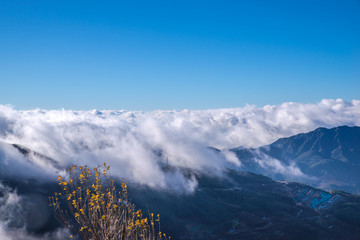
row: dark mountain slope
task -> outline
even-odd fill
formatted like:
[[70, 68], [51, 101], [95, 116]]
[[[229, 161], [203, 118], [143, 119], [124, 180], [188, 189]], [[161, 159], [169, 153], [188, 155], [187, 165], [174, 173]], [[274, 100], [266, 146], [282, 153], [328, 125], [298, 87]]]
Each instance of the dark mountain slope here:
[[34, 151], [19, 144], [11, 144], [13, 147], [17, 149], [17, 150], [31, 161], [34, 161], [34, 158], [36, 158], [40, 159], [48, 164], [53, 166], [57, 168], [59, 168], [59, 166], [58, 162], [51, 158], [39, 153]]
[[[196, 174], [199, 184], [195, 192], [190, 194], [180, 194], [173, 192], [156, 190], [134, 184], [129, 184], [129, 195], [134, 203], [146, 213], [148, 209], [152, 212], [160, 213], [163, 232], [170, 233], [173, 239], [219, 240], [254, 239], [319, 239], [323, 240], [332, 239], [357, 239], [360, 234], [360, 197], [340, 192], [330, 193], [301, 184], [295, 183], [277, 182], [263, 176], [229, 170], [222, 178]], [[55, 222], [53, 214], [48, 207], [47, 199], [57, 188], [56, 184], [36, 182], [5, 181], [1, 184], [17, 188], [17, 192], [21, 197], [21, 208], [22, 218], [10, 219], [12, 223], [11, 228], [15, 229], [27, 226], [28, 231], [40, 235], [56, 229], [59, 225]], [[0, 188], [0, 206], [7, 193]]]
[[[303, 184], [293, 182], [275, 181], [267, 177], [255, 174], [229, 170], [220, 177], [197, 173], [190, 170], [182, 170], [185, 176], [194, 176], [198, 182], [198, 186], [194, 192], [189, 194], [181, 194], [174, 192], [157, 190], [129, 183], [129, 195], [134, 203], [146, 213], [148, 208], [152, 212], [161, 214], [162, 231], [172, 234], [172, 239], [226, 240], [245, 239], [319, 239], [323, 240], [332, 239], [359, 239], [360, 233], [360, 197], [342, 192], [328, 192]], [[259, 164], [255, 162], [253, 158], [266, 156], [281, 159], [281, 163], [288, 164], [295, 162], [300, 164], [304, 161], [304, 173], [307, 167], [311, 170], [319, 165], [306, 164], [308, 158], [311, 163], [316, 163], [317, 159], [328, 160], [327, 165], [336, 161], [340, 164], [357, 163], [353, 156], [348, 152], [356, 154], [356, 133], [352, 141], [345, 141], [350, 133], [343, 134], [342, 128], [335, 135], [327, 135], [327, 129], [320, 129], [318, 134], [307, 138], [301, 135], [294, 136], [299, 140], [280, 139], [272, 145], [256, 149], [239, 149], [233, 150], [242, 157], [247, 157], [243, 163], [265, 170]], [[17, 190], [21, 203], [21, 217], [17, 214], [10, 215], [6, 221], [11, 223], [11, 228], [15, 229], [25, 227], [29, 232], [40, 235], [55, 230], [58, 226], [48, 206], [47, 197], [59, 189], [56, 183], [33, 179], [23, 180], [14, 175], [14, 179], [0, 175], [1, 184]], [[0, 187], [0, 210], [7, 201], [3, 201], [9, 194], [9, 190], [5, 187]], [[30, 149], [13, 146], [29, 159], [33, 154]], [[335, 150], [337, 145], [341, 145], [341, 154], [333, 158], [327, 153]], [[338, 136], [338, 143], [326, 149], [326, 139], [336, 138]], [[40, 154], [42, 160], [54, 164], [51, 160]], [[296, 156], [309, 156], [306, 158], [296, 158]], [[312, 153], [307, 155], [301, 153]]]
[[295, 183], [276, 182], [266, 177], [249, 173], [243, 173], [231, 170], [226, 173], [224, 178], [197, 175], [199, 185], [195, 193], [187, 195], [178, 195], [167, 192], [155, 191], [144, 187], [130, 188], [130, 194], [137, 205], [146, 209], [148, 205], [152, 210], [161, 214], [163, 228], [177, 239], [342, 239], [345, 235], [347, 239], [356, 239], [360, 234], [360, 198], [352, 195], [339, 192], [335, 193], [330, 193], [301, 184]]

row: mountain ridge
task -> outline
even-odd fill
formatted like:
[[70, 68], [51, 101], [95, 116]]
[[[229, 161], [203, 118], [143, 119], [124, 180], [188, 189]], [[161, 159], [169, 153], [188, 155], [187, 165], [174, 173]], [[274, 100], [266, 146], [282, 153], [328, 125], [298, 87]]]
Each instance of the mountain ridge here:
[[231, 149], [243, 164], [246, 170], [251, 171], [273, 177], [276, 179], [287, 178], [291, 180], [299, 180], [288, 176], [277, 176], [273, 173], [262, 168], [256, 161], [258, 159], [270, 158], [278, 161], [285, 166], [296, 166], [306, 175], [313, 179], [311, 180], [304, 178], [302, 179], [305, 183], [331, 190], [331, 188], [347, 191], [354, 193], [360, 193], [360, 178], [357, 176], [360, 171], [360, 127], [339, 126], [334, 128], [318, 128], [307, 133], [298, 134], [287, 138], [281, 138], [271, 144], [251, 149], [237, 148]]

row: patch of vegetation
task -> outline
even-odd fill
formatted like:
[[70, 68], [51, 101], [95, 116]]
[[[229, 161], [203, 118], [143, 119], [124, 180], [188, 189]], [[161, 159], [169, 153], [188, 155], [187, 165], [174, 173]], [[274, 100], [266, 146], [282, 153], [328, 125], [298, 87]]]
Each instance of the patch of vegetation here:
[[[135, 205], [128, 200], [127, 185], [124, 178], [121, 185], [121, 190], [117, 192], [114, 181], [111, 178], [110, 171], [110, 167], [104, 163], [104, 167], [96, 166], [93, 170], [85, 166], [74, 166], [67, 170], [67, 176], [59, 176], [58, 179], [61, 191], [50, 198], [50, 205], [53, 209], [57, 218], [68, 228], [75, 234], [86, 240], [161, 240], [170, 238], [160, 231], [160, 219], [159, 214], [154, 218], [154, 213], [149, 213], [148, 217], [144, 217], [142, 210], [136, 210]], [[67, 206], [62, 205], [66, 202]], [[154, 226], [157, 221], [157, 227]], [[71, 234], [70, 238], [74, 237]]]

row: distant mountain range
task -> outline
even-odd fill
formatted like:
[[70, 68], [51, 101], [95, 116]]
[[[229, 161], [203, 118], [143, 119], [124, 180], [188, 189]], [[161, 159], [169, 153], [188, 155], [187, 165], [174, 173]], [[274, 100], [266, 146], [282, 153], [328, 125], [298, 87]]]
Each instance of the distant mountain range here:
[[[251, 149], [239, 148], [231, 149], [243, 163], [240, 169], [227, 169], [221, 177], [184, 169], [179, 170], [186, 177], [198, 179], [198, 186], [194, 192], [187, 194], [158, 190], [129, 182], [129, 195], [137, 207], [161, 214], [162, 230], [171, 235], [173, 239], [215, 240], [256, 239], [289, 239], [300, 240], [304, 239], [321, 240], [341, 239], [354, 240], [360, 237], [360, 196], [340, 191], [327, 191], [315, 187], [323, 187], [327, 189], [338, 189], [359, 194], [360, 179], [359, 175], [360, 157], [360, 128], [344, 126], [330, 129], [320, 128], [308, 133], [280, 139], [270, 145]], [[56, 183], [10, 177], [0, 170], [0, 214], [10, 195], [8, 189], [16, 189], [20, 197], [22, 210], [12, 209], [5, 219], [10, 229], [25, 229], [31, 233], [41, 235], [60, 227], [48, 206], [48, 196], [59, 189]], [[38, 164], [59, 169], [58, 163], [53, 159], [18, 144], [5, 145], [20, 153], [29, 164]], [[171, 171], [172, 166], [164, 166], [163, 171]], [[0, 164], [4, 163], [4, 156], [0, 153]], [[3, 148], [6, 143], [1, 143]]]
[[237, 156], [243, 164], [244, 170], [266, 175], [278, 180], [283, 179], [302, 182], [329, 190], [336, 189], [358, 194], [360, 193], [360, 127], [355, 127], [342, 126], [329, 129], [323, 128], [319, 128], [308, 133], [300, 134], [287, 138], [282, 138], [269, 145], [251, 149], [237, 148], [231, 149]]

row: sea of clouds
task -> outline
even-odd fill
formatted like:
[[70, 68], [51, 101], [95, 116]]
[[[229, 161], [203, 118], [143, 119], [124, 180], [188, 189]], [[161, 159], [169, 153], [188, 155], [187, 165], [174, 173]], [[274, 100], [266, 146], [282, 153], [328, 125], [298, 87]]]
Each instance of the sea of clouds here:
[[[195, 171], [220, 175], [223, 169], [231, 167], [241, 168], [241, 161], [226, 149], [237, 147], [255, 147], [271, 143], [279, 138], [310, 131], [320, 127], [334, 127], [342, 125], [360, 126], [360, 100], [346, 101], [339, 99], [325, 99], [320, 102], [308, 104], [289, 102], [278, 105], [268, 105], [263, 107], [249, 106], [241, 108], [202, 110], [179, 110], [146, 112], [136, 111], [102, 111], [40, 110], [18, 111], [9, 106], [0, 105], [0, 174], [33, 178], [55, 179], [62, 169], [72, 164], [86, 164], [92, 166], [105, 162], [111, 165], [112, 174], [140, 184], [159, 188], [192, 191], [196, 186], [196, 179], [184, 177], [180, 170], [163, 171], [162, 167], [168, 165], [178, 169], [191, 169]], [[10, 144], [18, 144], [56, 160], [59, 164], [55, 166], [35, 157], [30, 162]], [[289, 166], [296, 174], [301, 174], [295, 166]], [[220, 149], [222, 153], [215, 151], [209, 147]]]
[[[70, 233], [62, 229], [43, 235], [41, 238], [26, 231], [26, 223], [21, 214], [23, 197], [18, 195], [16, 190], [9, 188], [1, 183], [2, 179], [30, 180], [35, 178], [41, 181], [55, 181], [59, 174], [64, 174], [64, 168], [77, 164], [95, 166], [104, 162], [111, 166], [112, 175], [125, 178], [131, 182], [161, 189], [192, 193], [198, 184], [195, 177], [184, 176], [182, 169], [190, 169], [194, 172], [220, 175], [225, 168], [241, 168], [241, 160], [237, 159], [228, 149], [236, 147], [256, 147], [271, 143], [279, 138], [310, 131], [320, 127], [330, 128], [342, 125], [360, 126], [360, 100], [349, 101], [325, 99], [320, 102], [307, 104], [290, 102], [277, 105], [268, 105], [263, 107], [249, 106], [241, 108], [205, 110], [179, 110], [146, 112], [136, 111], [98, 111], [44, 110], [38, 109], [19, 112], [10, 106], [0, 105], [0, 238], [5, 240], [20, 239], [63, 239]], [[257, 160], [260, 166], [279, 173], [303, 177], [301, 170], [295, 165], [284, 166], [280, 161], [264, 157]], [[17, 144], [55, 160], [55, 163], [32, 153], [26, 157], [10, 144]], [[163, 171], [164, 167], [170, 167], [170, 171]], [[220, 152], [213, 149], [223, 150]]]

